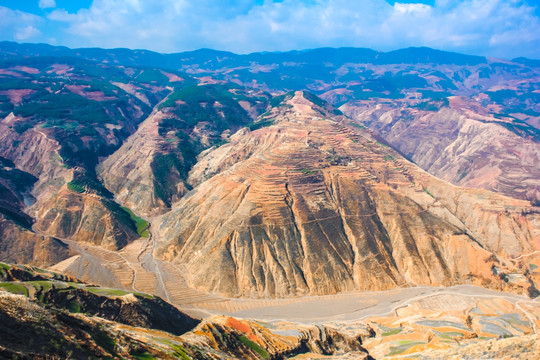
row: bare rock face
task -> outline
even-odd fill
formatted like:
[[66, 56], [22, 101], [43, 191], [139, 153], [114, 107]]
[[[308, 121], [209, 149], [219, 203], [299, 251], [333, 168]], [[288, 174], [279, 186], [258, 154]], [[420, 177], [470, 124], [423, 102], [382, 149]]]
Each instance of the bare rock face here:
[[50, 138], [43, 130], [35, 128], [30, 129], [20, 134], [11, 128], [16, 124], [25, 122], [25, 120], [10, 114], [0, 122], [0, 156], [10, 160], [15, 164], [17, 168], [27, 172], [39, 179], [35, 186], [35, 196], [39, 198], [41, 194], [46, 197], [50, 186], [54, 187], [63, 185], [66, 180], [70, 175], [70, 171], [62, 166], [62, 159], [59, 154], [60, 146], [56, 140]]
[[[119, 150], [114, 153], [98, 166], [98, 171], [108, 189], [115, 193], [118, 200], [123, 204], [137, 213], [145, 214], [158, 213], [164, 210], [166, 206], [162, 199], [156, 196], [154, 189], [154, 178], [151, 164], [159, 150], [160, 144], [165, 141], [159, 136], [159, 122], [164, 116], [162, 112], [153, 113], [141, 124], [136, 133], [129, 137]], [[178, 194], [182, 196], [186, 189], [178, 178], [179, 187]]]
[[64, 188], [47, 202], [43, 202], [37, 214], [37, 221], [34, 228], [48, 234], [53, 234], [62, 239], [75, 239], [80, 242], [84, 242], [102, 246], [106, 248], [116, 250], [121, 248], [140, 236], [131, 225], [131, 220], [128, 214], [123, 213], [119, 206], [111, 201], [91, 194], [79, 194]]
[[232, 136], [230, 143], [205, 154], [191, 172], [189, 181], [197, 186], [156, 222], [159, 257], [185, 266], [189, 283], [198, 288], [231, 296], [264, 297], [282, 297], [312, 294], [329, 294], [356, 289], [378, 290], [410, 285], [448, 285], [467, 282], [498, 287], [499, 279], [491, 270], [499, 261], [498, 256], [515, 256], [540, 249], [534, 229], [539, 214], [526, 214], [531, 208], [528, 204], [481, 190], [464, 191], [434, 178], [406, 161], [394, 151], [351, 126], [346, 118], [332, 115], [323, 108], [307, 100], [300, 91], [293, 98], [273, 112], [273, 126]]
[[[116, 249], [139, 237], [132, 224], [128, 214], [119, 211], [118, 206], [108, 199], [86, 191], [80, 193], [68, 190], [66, 184], [73, 179], [74, 171], [63, 166], [62, 158], [59, 153], [61, 147], [56, 140], [49, 138], [47, 133], [37, 128], [30, 129], [20, 134], [11, 128], [14, 122], [23, 121], [11, 115], [0, 121], [0, 154], [15, 167], [36, 177], [27, 189], [11, 189], [10, 193], [18, 203], [19, 218], [24, 219], [23, 229], [12, 228], [10, 224], [4, 225], [11, 230], [4, 230], [5, 234], [14, 237], [4, 240], [13, 245], [21, 238], [21, 245], [14, 245], [15, 249], [30, 245], [29, 238], [44, 239], [49, 237], [32, 233], [31, 229], [33, 225], [35, 230], [53, 237], [74, 239]], [[60, 251], [58, 257], [45, 256], [41, 261], [29, 255], [18, 259], [31, 259], [30, 263], [37, 265], [51, 265], [51, 259], [62, 260]], [[4, 259], [12, 261], [16, 258], [9, 257]]]
[[98, 171], [107, 188], [116, 194], [119, 201], [139, 214], [150, 216], [161, 214], [169, 210], [172, 203], [179, 201], [190, 187], [186, 182], [188, 172], [197, 161], [197, 155], [202, 151], [214, 145], [225, 142], [231, 133], [251, 123], [254, 117], [265, 109], [267, 104], [267, 94], [249, 91], [243, 89], [213, 84], [201, 84], [178, 89], [161, 102], [151, 114], [115, 153], [110, 156], [98, 166]]
[[68, 257], [69, 253], [66, 245], [56, 239], [46, 236], [38, 235], [32, 231], [33, 218], [24, 211], [27, 205], [36, 199], [30, 194], [38, 179], [27, 172], [17, 169], [12, 161], [0, 156], [0, 258], [17, 263], [27, 263], [39, 266], [48, 266], [58, 262]]
[[[395, 148], [404, 154], [429, 173], [457, 185], [492, 190], [515, 198], [540, 201], [540, 144], [536, 138], [527, 133], [521, 133], [522, 129], [507, 119], [496, 118], [485, 109], [474, 108], [462, 98], [455, 97], [450, 99], [450, 107], [444, 107], [437, 111], [425, 111], [412, 107], [399, 108], [386, 104], [370, 104], [352, 103], [342, 106], [343, 112], [376, 132]], [[539, 130], [528, 128], [534, 132]]]
[[39, 235], [31, 231], [0, 215], [0, 257], [5, 261], [23, 264], [31, 264], [37, 266], [49, 266], [59, 262], [69, 257], [70, 252], [66, 245], [54, 238]]

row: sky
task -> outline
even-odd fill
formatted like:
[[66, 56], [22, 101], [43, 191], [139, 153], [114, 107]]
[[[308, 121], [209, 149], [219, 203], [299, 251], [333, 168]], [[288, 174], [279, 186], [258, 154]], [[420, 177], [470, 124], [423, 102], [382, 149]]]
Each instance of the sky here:
[[243, 53], [263, 51], [282, 51], [323, 47], [364, 47], [385, 51], [414, 46], [426, 46], [443, 50], [510, 59], [521, 56], [540, 59], [540, 0], [131, 0], [0, 0], [0, 40], [61, 45], [73, 48], [88, 47], [146, 49], [167, 53], [207, 48]]

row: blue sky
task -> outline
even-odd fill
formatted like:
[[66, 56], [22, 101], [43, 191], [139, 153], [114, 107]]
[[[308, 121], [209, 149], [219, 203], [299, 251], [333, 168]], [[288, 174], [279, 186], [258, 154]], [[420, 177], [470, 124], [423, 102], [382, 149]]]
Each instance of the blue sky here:
[[161, 52], [176, 52], [196, 49], [205, 47], [242, 53], [258, 51], [280, 51], [328, 46], [333, 47], [351, 46], [371, 48], [384, 51], [412, 46], [425, 46], [464, 53], [506, 58], [522, 56], [540, 59], [540, 1], [534, 0], [220, 0], [0, 0], [0, 39], [21, 42], [41, 42], [72, 47], [122, 47], [154, 50]]

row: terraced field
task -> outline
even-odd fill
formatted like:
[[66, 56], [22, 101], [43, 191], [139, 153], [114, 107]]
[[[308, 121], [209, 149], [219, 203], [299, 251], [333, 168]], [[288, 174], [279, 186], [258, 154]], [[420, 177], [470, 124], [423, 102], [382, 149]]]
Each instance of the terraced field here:
[[[117, 252], [90, 245], [66, 241], [78, 255], [56, 265], [54, 269], [72, 274], [87, 281], [103, 282], [109, 286], [156, 294], [177, 305], [219, 313], [241, 313], [264, 309], [263, 315], [273, 315], [272, 309], [313, 304], [312, 299], [328, 303], [352, 300], [355, 308], [343, 312], [345, 317], [373, 305], [352, 289], [384, 289], [401, 286], [408, 296], [418, 296], [416, 289], [435, 273], [446, 274], [427, 282], [436, 285], [455, 282], [461, 271], [475, 274], [496, 289], [499, 285], [488, 264], [472, 264], [479, 255], [489, 259], [488, 253], [473, 246], [471, 239], [486, 239], [486, 247], [497, 253], [516, 255], [510, 266], [509, 285], [525, 283], [520, 258], [525, 248], [535, 246], [524, 241], [529, 235], [525, 227], [521, 238], [516, 242], [491, 225], [507, 218], [518, 219], [525, 205], [518, 200], [511, 203], [495, 194], [451, 187], [407, 162], [395, 151], [383, 144], [369, 131], [360, 130], [345, 118], [333, 116], [322, 117], [299, 92], [290, 106], [297, 112], [277, 115], [275, 124], [245, 136], [235, 135], [228, 144], [204, 155], [194, 167], [188, 180], [196, 187], [184, 204], [182, 199], [170, 213], [150, 219], [149, 237], [135, 240]], [[290, 278], [270, 281], [263, 276], [255, 280], [257, 287], [243, 293], [245, 299], [231, 299], [215, 294], [239, 294], [231, 288], [204, 288], [210, 282], [218, 283], [230, 281], [218, 273], [229, 269], [239, 278], [231, 282], [241, 292], [254, 281], [243, 278], [281, 267]], [[364, 241], [364, 232], [379, 217], [393, 238], [391, 246], [409, 248], [425, 246], [424, 254], [392, 252], [378, 239], [374, 245]], [[418, 261], [431, 267], [432, 246], [440, 247], [439, 252], [448, 252], [441, 266], [455, 265], [451, 278], [447, 270], [436, 268], [424, 271], [426, 276], [411, 274], [410, 256], [418, 256]], [[258, 249], [245, 250], [229, 246], [222, 250], [239, 259], [213, 271], [220, 257], [212, 258], [225, 243], [230, 244], [240, 232]], [[386, 268], [394, 268], [399, 261], [402, 267], [383, 280], [383, 270], [364, 269], [365, 264], [377, 265], [386, 260]], [[438, 244], [448, 236], [460, 250], [467, 244], [469, 251], [455, 259], [447, 245]], [[328, 280], [327, 288], [318, 289], [320, 279], [327, 279], [323, 272], [335, 273], [339, 267], [341, 272], [334, 283]], [[177, 237], [186, 229], [194, 229], [193, 244]], [[308, 297], [304, 295], [343, 292], [347, 296]], [[278, 294], [271, 289], [281, 281], [288, 283]], [[326, 254], [312, 264], [308, 263], [321, 254], [320, 246], [326, 246]], [[343, 239], [342, 247], [324, 239]], [[314, 311], [323, 318], [332, 315]], [[227, 200], [215, 207], [218, 198]], [[491, 244], [498, 235], [503, 241]], [[360, 274], [374, 274], [369, 280]], [[167, 258], [163, 252], [178, 254]], [[479, 225], [478, 216], [488, 225]], [[432, 232], [444, 228], [440, 236]], [[194, 274], [202, 274], [201, 279], [193, 279]], [[508, 229], [513, 222], [499, 226]], [[205, 243], [209, 239], [216, 241], [214, 245]], [[298, 248], [282, 250], [292, 244]], [[321, 242], [312, 245], [310, 238]], [[247, 263], [255, 264], [238, 270]], [[401, 242], [411, 240], [408, 246]]]

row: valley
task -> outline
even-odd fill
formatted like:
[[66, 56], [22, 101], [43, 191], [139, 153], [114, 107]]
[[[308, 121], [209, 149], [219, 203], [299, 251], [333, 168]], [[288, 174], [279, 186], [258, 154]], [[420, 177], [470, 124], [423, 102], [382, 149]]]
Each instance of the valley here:
[[[211, 359], [444, 358], [467, 352], [499, 351], [499, 357], [516, 356], [516, 346], [525, 358], [539, 355], [540, 301], [540, 241], [538, 109], [534, 99], [538, 85], [539, 68], [514, 60], [505, 65], [495, 60], [421, 48], [385, 53], [356, 49], [324, 49], [280, 54], [223, 55], [218, 62], [213, 51], [167, 55], [151, 65], [142, 53], [125, 58], [113, 51], [65, 51], [71, 56], [17, 57], [24, 45], [0, 46], [4, 59], [17, 58], [15, 67], [9, 59], [0, 64], [0, 237], [1, 284], [0, 315], [22, 328], [35, 329], [34, 317], [19, 319], [13, 313], [29, 311], [46, 319], [63, 334], [71, 325], [83, 331], [52, 351], [60, 357], [84, 342], [96, 357]], [[159, 312], [145, 313], [145, 298], [167, 307], [167, 315], [192, 318], [192, 327], [175, 333], [163, 325]], [[75, 307], [73, 298], [81, 305], [113, 302], [120, 313], [130, 304], [130, 315], [148, 320], [144, 325]], [[39, 350], [16, 342], [0, 343], [0, 354], [33, 354]], [[104, 330], [116, 345], [100, 342], [98, 332]], [[97, 301], [88, 292], [105, 296]], [[115, 53], [115, 65], [107, 60]], [[321, 68], [319, 57], [328, 60]]]

